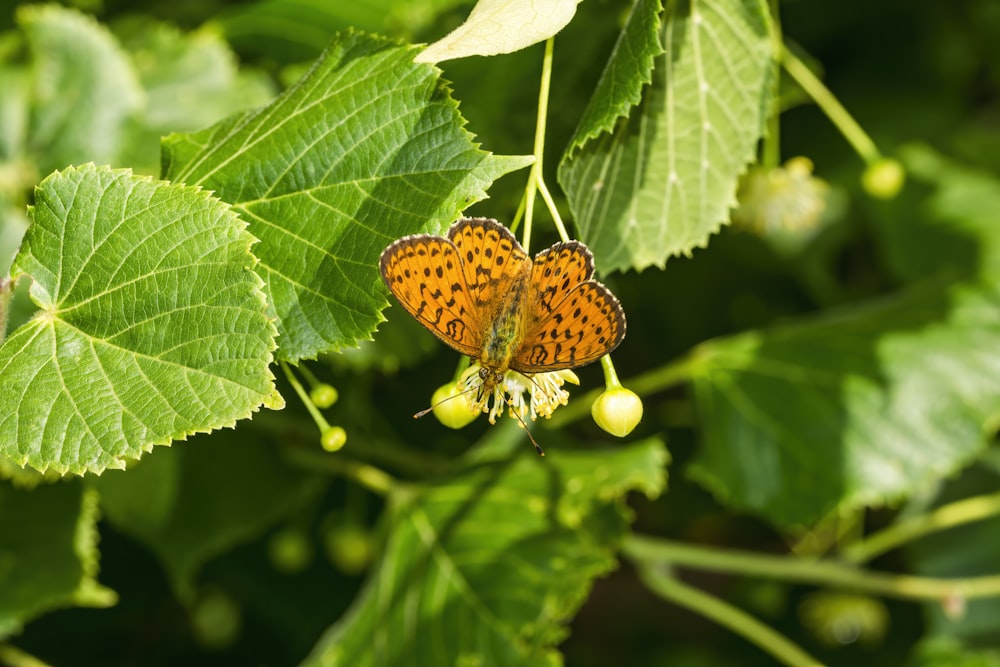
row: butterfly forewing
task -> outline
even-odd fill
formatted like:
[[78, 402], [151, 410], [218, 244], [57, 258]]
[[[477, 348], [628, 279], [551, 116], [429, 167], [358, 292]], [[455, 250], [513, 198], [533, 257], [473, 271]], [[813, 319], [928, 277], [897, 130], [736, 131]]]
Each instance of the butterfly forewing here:
[[530, 282], [531, 295], [526, 327], [531, 330], [537, 320], [547, 318], [558, 304], [568, 295], [571, 289], [591, 278], [594, 270], [593, 256], [586, 246], [576, 241], [558, 243], [541, 252], [534, 258]]
[[386, 285], [405, 309], [424, 326], [446, 343], [461, 353], [475, 357], [480, 354], [481, 346], [480, 333], [483, 329], [478, 308], [472, 301], [458, 249], [449, 239], [428, 235], [403, 237], [386, 248], [380, 259], [380, 271]]
[[462, 262], [465, 279], [473, 302], [479, 306], [480, 312], [490, 315], [495, 314], [497, 305], [501, 303], [517, 281], [522, 280], [531, 260], [508, 229], [494, 220], [483, 218], [465, 218], [454, 224], [447, 234], [457, 249]]

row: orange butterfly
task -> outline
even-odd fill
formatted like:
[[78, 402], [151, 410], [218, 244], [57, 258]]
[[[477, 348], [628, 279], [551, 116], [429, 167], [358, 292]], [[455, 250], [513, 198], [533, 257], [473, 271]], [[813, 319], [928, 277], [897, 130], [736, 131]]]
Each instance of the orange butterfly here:
[[414, 318], [452, 348], [480, 362], [481, 395], [501, 385], [509, 368], [527, 375], [578, 367], [592, 362], [615, 349], [624, 338], [626, 327], [625, 315], [616, 297], [602, 284], [592, 279], [594, 264], [590, 250], [578, 241], [560, 242], [530, 258], [507, 227], [489, 218], [462, 218], [449, 228], [447, 238], [426, 234], [406, 236], [389, 245], [380, 256], [380, 272], [387, 287]]

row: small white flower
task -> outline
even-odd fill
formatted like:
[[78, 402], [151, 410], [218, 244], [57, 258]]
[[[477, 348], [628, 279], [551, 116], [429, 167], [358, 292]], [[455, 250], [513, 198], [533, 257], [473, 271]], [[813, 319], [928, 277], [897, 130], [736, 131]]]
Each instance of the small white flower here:
[[801, 156], [788, 160], [783, 166], [771, 169], [754, 168], [742, 179], [739, 196], [739, 206], [732, 214], [735, 222], [762, 235], [783, 230], [806, 230], [816, 228], [827, 206], [829, 187], [825, 182], [813, 176], [813, 164], [809, 159]]
[[506, 371], [501, 382], [490, 382], [484, 378], [479, 363], [474, 363], [460, 376], [459, 385], [473, 410], [488, 413], [490, 423], [494, 424], [506, 406], [511, 417], [517, 416], [522, 425], [526, 416], [534, 421], [540, 416], [549, 418], [557, 407], [568, 404], [569, 392], [562, 386], [566, 382], [579, 385], [579, 378], [569, 369], [535, 374], [528, 376], [513, 370]]

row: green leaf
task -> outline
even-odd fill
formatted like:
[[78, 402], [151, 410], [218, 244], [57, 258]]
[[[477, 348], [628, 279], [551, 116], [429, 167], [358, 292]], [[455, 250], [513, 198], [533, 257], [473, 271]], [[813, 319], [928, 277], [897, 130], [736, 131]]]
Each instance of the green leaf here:
[[197, 134], [173, 136], [165, 141], [166, 172], [171, 180], [201, 185], [235, 207], [261, 242], [255, 248], [268, 297], [278, 321], [281, 358], [294, 361], [351, 345], [371, 335], [388, 300], [376, 266], [383, 247], [404, 234], [444, 228], [469, 204], [484, 197], [486, 188], [497, 176], [530, 163], [528, 158], [498, 158], [477, 149], [461, 126], [462, 120], [432, 66], [412, 64], [414, 48], [353, 33], [340, 36], [311, 71], [297, 84], [265, 108], [233, 118]]
[[690, 472], [730, 506], [760, 514], [779, 524], [809, 524], [839, 507], [849, 509], [898, 501], [932, 479], [951, 474], [983, 451], [988, 424], [1000, 413], [1000, 290], [995, 286], [941, 285], [914, 290], [892, 299], [761, 332], [713, 341], [700, 346], [695, 357], [694, 386], [704, 442]]
[[142, 91], [128, 58], [112, 35], [89, 16], [55, 5], [21, 6], [17, 15], [31, 49], [33, 60], [33, 103], [30, 134], [31, 152], [35, 157], [39, 171], [43, 174], [70, 164], [86, 162], [113, 163], [121, 149], [127, 122], [145, 103]]
[[912, 180], [929, 185], [933, 190], [932, 196], [919, 198], [915, 204], [906, 201], [901, 205], [877, 209], [883, 241], [882, 246], [895, 273], [903, 279], [915, 281], [944, 272], [965, 275], [1000, 276], [1000, 227], [996, 223], [996, 211], [1000, 209], [1000, 183], [995, 174], [950, 160], [925, 145], [913, 144], [903, 148], [899, 154]]
[[665, 53], [660, 39], [662, 0], [635, 0], [625, 24], [620, 33], [613, 51], [567, 149], [564, 162], [586, 143], [602, 134], [613, 132], [616, 120], [628, 115], [631, 109], [641, 102], [644, 87], [651, 83], [656, 57]]
[[130, 172], [89, 166], [54, 173], [37, 188], [32, 222], [13, 267], [12, 277], [31, 276], [31, 296], [41, 310], [25, 325], [13, 332], [0, 348], [0, 453], [22, 466], [80, 474], [118, 467], [156, 445], [194, 433], [232, 425], [264, 404], [280, 405], [268, 366], [272, 358], [274, 328], [268, 320], [249, 248], [253, 240], [229, 209], [203, 191], [132, 176]]
[[29, 118], [29, 76], [23, 68], [0, 66], [0, 90], [4, 91], [0, 98], [0, 201], [11, 196], [14, 185], [20, 185], [20, 174], [8, 171], [17, 165], [15, 161], [23, 157], [26, 147]]
[[317, 476], [284, 465], [272, 441], [266, 438], [253, 437], [253, 432], [223, 432], [208, 437], [199, 436], [187, 447], [158, 450], [124, 472], [110, 472], [93, 481], [100, 494], [102, 511], [118, 529], [136, 538], [150, 548], [163, 565], [179, 598], [189, 601], [194, 597], [196, 574], [206, 562], [240, 544], [259, 537], [280, 518], [301, 507], [303, 501], [321, 489]]
[[615, 567], [614, 551], [627, 527], [628, 512], [622, 498], [629, 489], [641, 489], [652, 497], [663, 489], [666, 451], [661, 442], [651, 440], [605, 451], [554, 453], [545, 459], [526, 455], [512, 460], [483, 463], [410, 497], [400, 491], [392, 498], [388, 541], [381, 560], [352, 610], [322, 640], [304, 666], [364, 665], [558, 665], [562, 660], [553, 647], [566, 637], [565, 625], [588, 594], [592, 581]]
[[274, 87], [263, 73], [250, 70], [238, 71], [236, 56], [218, 34], [206, 28], [185, 34], [167, 24], [150, 22], [146, 19], [140, 21], [122, 37], [123, 44], [130, 52], [147, 99], [146, 107], [137, 121], [123, 161], [134, 168], [141, 167], [145, 173], [160, 173], [160, 137], [166, 133], [198, 130], [221, 120], [233, 112], [265, 104], [274, 96]]
[[488, 56], [511, 53], [543, 41], [555, 35], [572, 20], [579, 0], [549, 0], [539, 3], [534, 0], [478, 0], [465, 22], [444, 37], [431, 44], [415, 58], [415, 62], [432, 63], [475, 55]]
[[227, 39], [241, 54], [252, 53], [266, 55], [268, 59], [285, 63], [295, 63], [312, 59], [329, 43], [330, 35], [349, 28], [374, 33], [387, 34], [410, 39], [421, 34], [444, 12], [467, 3], [466, 0], [357, 0], [350, 2], [330, 2], [326, 0], [261, 0], [257, 2], [233, 5], [219, 20]]
[[[735, 204], [739, 176], [752, 160], [766, 120], [775, 79], [770, 20], [764, 0], [672, 0], [667, 6], [661, 36], [665, 52], [656, 58], [652, 86], [646, 88], [642, 103], [611, 132], [586, 140], [629, 102], [628, 87], [622, 89], [622, 102], [611, 104], [604, 100], [615, 79], [599, 88], [600, 97], [559, 166], [559, 179], [574, 213], [581, 239], [591, 247], [603, 272], [663, 265], [670, 256], [701, 246], [728, 220], [729, 211]], [[644, 58], [655, 45], [634, 36], [648, 34], [651, 8], [643, 6], [626, 28], [623, 44], [639, 43]], [[625, 65], [610, 68], [605, 76], [620, 77]], [[629, 69], [633, 78], [642, 69], [634, 64]], [[620, 58], [637, 58], [627, 49]]]
[[0, 638], [16, 633], [25, 622], [47, 611], [68, 606], [109, 606], [115, 602], [115, 593], [97, 584], [98, 554], [96, 546], [97, 503], [95, 494], [85, 491], [80, 482], [65, 482], [41, 486], [32, 490], [19, 489], [6, 482], [0, 482], [0, 591]]

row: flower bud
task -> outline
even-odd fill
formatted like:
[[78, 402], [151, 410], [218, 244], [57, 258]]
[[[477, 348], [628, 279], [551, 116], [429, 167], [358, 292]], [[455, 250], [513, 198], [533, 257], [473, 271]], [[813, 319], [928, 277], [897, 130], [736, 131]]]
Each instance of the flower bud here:
[[905, 169], [899, 161], [891, 158], [881, 158], [869, 164], [862, 174], [862, 186], [869, 195], [881, 199], [892, 199], [898, 194], [905, 182]]
[[592, 405], [591, 410], [594, 421], [605, 431], [618, 437], [623, 437], [631, 432], [641, 420], [643, 411], [643, 406], [641, 398], [630, 390], [623, 387], [614, 387], [602, 393]]
[[456, 383], [452, 382], [439, 387], [434, 393], [431, 400], [433, 413], [440, 423], [452, 429], [461, 429], [476, 419], [480, 413], [471, 408], [468, 401], [463, 397]]
[[273, 534], [267, 544], [269, 559], [274, 567], [283, 573], [290, 574], [301, 572], [309, 566], [313, 557], [313, 546], [307, 535], [301, 529], [286, 528]]
[[201, 593], [190, 611], [190, 622], [193, 635], [198, 643], [207, 648], [221, 649], [231, 646], [239, 636], [242, 623], [242, 611], [234, 598], [220, 589], [211, 589]]
[[374, 538], [371, 533], [366, 527], [351, 520], [344, 521], [330, 525], [325, 532], [323, 539], [325, 549], [328, 559], [345, 574], [356, 575], [364, 571], [374, 558], [376, 550]]
[[339, 450], [345, 445], [347, 438], [346, 432], [341, 426], [332, 426], [324, 430], [321, 435], [321, 445], [323, 449], [329, 452], [335, 452]]
[[336, 388], [326, 383], [322, 383], [317, 385], [310, 390], [310, 399], [314, 405], [321, 409], [327, 408], [333, 405], [339, 399], [339, 394]]

